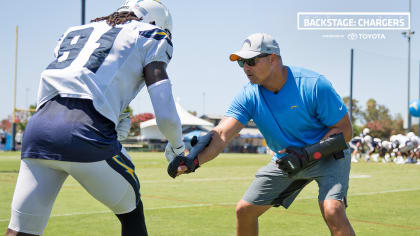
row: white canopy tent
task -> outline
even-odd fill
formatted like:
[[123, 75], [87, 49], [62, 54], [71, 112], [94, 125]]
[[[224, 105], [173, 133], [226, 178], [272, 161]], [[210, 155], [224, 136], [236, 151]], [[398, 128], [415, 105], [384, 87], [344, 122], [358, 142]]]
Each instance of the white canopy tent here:
[[[176, 102], [175, 101], [176, 108], [182, 124], [183, 128], [186, 126], [199, 126], [205, 129], [211, 130], [210, 129], [215, 126], [212, 123], [205, 120], [199, 118], [189, 113]], [[156, 119], [152, 119], [145, 122], [140, 123], [141, 134], [140, 139], [144, 140], [149, 139], [158, 139], [162, 140], [166, 139], [161, 133], [158, 128], [157, 126]]]

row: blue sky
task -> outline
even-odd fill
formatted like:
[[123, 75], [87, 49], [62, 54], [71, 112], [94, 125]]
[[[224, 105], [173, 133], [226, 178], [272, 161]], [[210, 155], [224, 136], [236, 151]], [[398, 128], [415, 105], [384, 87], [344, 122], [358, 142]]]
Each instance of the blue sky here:
[[[349, 95], [350, 59], [350, 49], [355, 47], [354, 96], [363, 105], [369, 97], [390, 108], [392, 114], [400, 113], [406, 118], [407, 90], [407, 41], [401, 34], [402, 30], [390, 31], [307, 31], [297, 30], [297, 12], [408, 12], [408, 0], [395, 1], [363, 0], [348, 1], [326, 0], [312, 1], [308, 0], [286, 1], [271, 0], [213, 1], [168, 0], [164, 1], [172, 13], [174, 27], [173, 32], [174, 56], [168, 67], [168, 72], [173, 84], [174, 95], [185, 109], [208, 114], [224, 114], [234, 96], [247, 82], [246, 76], [236, 63], [227, 60], [230, 53], [240, 48], [242, 42], [248, 35], [258, 32], [265, 32], [274, 36], [279, 43], [284, 64], [305, 67], [323, 74], [332, 82], [338, 93], [344, 97]], [[53, 59], [53, 49], [59, 36], [70, 26], [80, 24], [80, 1], [45, 0], [41, 1], [0, 1], [0, 7], [3, 11], [0, 17], [2, 32], [0, 40], [0, 73], [1, 77], [0, 94], [0, 119], [5, 118], [12, 113], [15, 39], [15, 26], [19, 25], [18, 97], [17, 102], [18, 108], [23, 108], [35, 103], [40, 73]], [[417, 99], [419, 95], [420, 25], [420, 1], [412, 1], [411, 28], [418, 33], [412, 39], [411, 99]], [[119, 0], [109, 1], [87, 0], [86, 20], [106, 15], [118, 8], [123, 1]], [[136, 113], [153, 111], [147, 92], [143, 90], [130, 105]], [[384, 34], [385, 39], [371, 39], [325, 38], [326, 34], [345, 34], [354, 33]]]

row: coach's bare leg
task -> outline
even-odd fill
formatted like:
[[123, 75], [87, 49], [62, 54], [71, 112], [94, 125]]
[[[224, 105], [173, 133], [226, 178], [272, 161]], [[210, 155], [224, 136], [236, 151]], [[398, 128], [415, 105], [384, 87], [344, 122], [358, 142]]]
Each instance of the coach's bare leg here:
[[38, 236], [36, 235], [30, 234], [19, 232], [13, 231], [15, 230], [8, 229], [5, 236]]
[[324, 219], [330, 229], [331, 235], [336, 236], [354, 236], [355, 233], [346, 215], [344, 202], [337, 200], [325, 200], [319, 202], [320, 209]]
[[237, 205], [236, 209], [237, 223], [237, 236], [254, 236], [258, 235], [258, 217], [261, 215], [271, 207], [271, 205], [265, 205], [261, 206], [252, 204], [247, 202], [243, 200], [240, 200]]

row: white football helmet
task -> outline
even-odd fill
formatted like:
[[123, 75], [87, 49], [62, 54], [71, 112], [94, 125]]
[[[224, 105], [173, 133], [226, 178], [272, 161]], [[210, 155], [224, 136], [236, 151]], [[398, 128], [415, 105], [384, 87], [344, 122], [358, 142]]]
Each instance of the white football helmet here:
[[393, 142], [396, 140], [397, 140], [397, 136], [396, 135], [392, 135], [390, 138], [390, 141]]
[[411, 132], [407, 133], [406, 137], [407, 135], [407, 139], [408, 137], [410, 139], [415, 136], [415, 133], [414, 132]]
[[116, 11], [120, 12], [127, 11], [132, 11], [138, 18], [142, 17], [144, 22], [153, 24], [166, 31], [171, 35], [172, 29], [172, 18], [170, 13], [168, 9], [164, 4], [157, 0], [125, 0], [124, 4]]
[[362, 133], [364, 134], [362, 135], [368, 135], [370, 133], [370, 129], [368, 128], [364, 128]]

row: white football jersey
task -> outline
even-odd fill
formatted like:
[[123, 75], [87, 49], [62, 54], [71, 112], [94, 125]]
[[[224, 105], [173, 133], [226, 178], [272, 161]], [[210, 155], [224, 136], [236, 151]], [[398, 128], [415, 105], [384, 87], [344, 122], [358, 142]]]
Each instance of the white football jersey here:
[[410, 141], [414, 143], [413, 144], [417, 147], [419, 144], [420, 146], [420, 137], [416, 136], [414, 136], [410, 138]]
[[130, 103], [144, 86], [143, 68], [148, 64], [154, 61], [161, 61], [168, 64], [172, 56], [173, 48], [172, 43], [166, 33], [156, 26], [136, 21], [132, 21], [115, 27], [110, 26], [104, 21], [79, 26], [71, 27], [61, 37], [55, 50], [55, 60], [42, 72], [38, 94], [37, 109], [50, 99], [56, 96], [91, 99], [96, 110], [117, 125], [119, 115]]
[[396, 137], [400, 144], [405, 143], [409, 140], [408, 137], [402, 134], [398, 134], [397, 137]]

